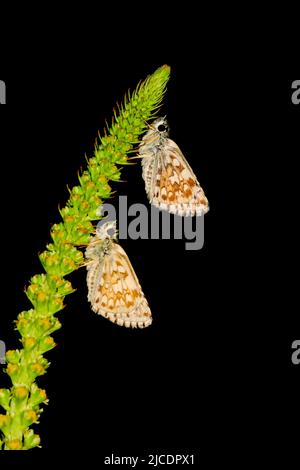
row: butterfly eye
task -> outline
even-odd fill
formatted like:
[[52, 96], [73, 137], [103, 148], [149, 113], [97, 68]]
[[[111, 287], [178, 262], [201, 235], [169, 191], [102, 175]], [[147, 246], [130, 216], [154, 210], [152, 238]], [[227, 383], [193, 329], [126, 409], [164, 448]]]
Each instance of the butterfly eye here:
[[160, 124], [157, 129], [158, 129], [159, 132], [163, 132], [167, 130], [166, 126], [164, 124]]

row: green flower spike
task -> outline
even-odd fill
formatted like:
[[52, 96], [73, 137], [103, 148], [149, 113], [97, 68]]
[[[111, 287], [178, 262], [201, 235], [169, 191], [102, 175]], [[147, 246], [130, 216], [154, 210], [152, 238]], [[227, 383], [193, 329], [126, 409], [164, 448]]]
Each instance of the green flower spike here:
[[87, 244], [94, 230], [92, 222], [100, 218], [97, 210], [104, 200], [112, 196], [110, 181], [120, 181], [120, 165], [127, 164], [127, 154], [132, 151], [140, 136], [147, 127], [146, 122], [153, 117], [161, 104], [169, 77], [170, 68], [165, 65], [158, 69], [143, 82], [139, 84], [131, 96], [126, 96], [123, 104], [118, 107], [118, 112], [114, 109], [114, 117], [111, 125], [97, 141], [93, 157], [89, 159], [87, 168], [79, 177], [79, 185], [70, 190], [70, 196], [65, 207], [59, 211], [63, 221], [52, 226], [51, 233], [52, 243], [48, 244], [45, 251], [38, 256], [46, 273], [33, 275], [26, 290], [26, 294], [32, 305], [32, 309], [20, 313], [16, 322], [16, 328], [21, 336], [22, 349], [10, 350], [6, 353], [7, 366], [6, 371], [13, 385], [10, 389], [0, 389], [0, 402], [3, 412], [0, 416], [0, 449], [9, 450], [27, 450], [40, 445], [40, 437], [34, 433], [30, 426], [38, 421], [42, 409], [41, 405], [48, 403], [46, 392], [38, 387], [35, 382], [38, 377], [46, 373], [49, 363], [42, 355], [55, 347], [55, 342], [51, 334], [62, 326], [55, 314], [64, 308], [64, 297], [74, 291], [71, 285], [64, 277], [80, 267], [83, 262], [83, 253], [75, 247]]

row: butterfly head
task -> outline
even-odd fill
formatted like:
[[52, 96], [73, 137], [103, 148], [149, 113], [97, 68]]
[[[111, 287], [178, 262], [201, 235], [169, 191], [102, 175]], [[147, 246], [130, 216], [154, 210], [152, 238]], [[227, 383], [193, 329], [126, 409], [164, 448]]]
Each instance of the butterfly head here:
[[168, 137], [169, 130], [169, 126], [165, 115], [164, 117], [156, 119], [150, 126], [150, 130], [151, 129], [155, 130], [153, 131], [159, 133], [161, 136]]
[[150, 124], [149, 125], [149, 129], [148, 131], [143, 138], [143, 145], [157, 145], [163, 139], [168, 137], [169, 133], [169, 128], [166, 116], [157, 119]]
[[97, 226], [96, 233], [97, 238], [101, 239], [99, 240], [115, 239], [117, 238], [117, 234], [116, 221], [110, 221], [108, 222], [100, 221]]

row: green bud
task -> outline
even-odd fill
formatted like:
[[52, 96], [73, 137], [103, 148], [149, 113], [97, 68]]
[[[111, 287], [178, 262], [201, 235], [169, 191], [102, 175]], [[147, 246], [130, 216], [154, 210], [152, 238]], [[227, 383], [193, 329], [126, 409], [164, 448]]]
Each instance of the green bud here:
[[41, 339], [39, 343], [39, 352], [42, 354], [54, 348], [56, 345], [52, 337], [50, 336], [46, 336]]
[[41, 403], [48, 403], [47, 395], [46, 394], [45, 390], [38, 388], [36, 384], [33, 384], [31, 387], [31, 391], [30, 396], [28, 401], [28, 405], [32, 407], [38, 406]]
[[11, 396], [10, 391], [10, 390], [2, 388], [1, 390], [0, 388], [0, 404], [7, 412], [9, 409], [9, 404]]
[[20, 439], [13, 439], [11, 440], [7, 440], [6, 443], [6, 448], [9, 450], [21, 450], [22, 448], [22, 443]]
[[35, 338], [31, 337], [26, 337], [22, 339], [22, 343], [26, 351], [30, 351], [36, 346], [37, 342], [37, 340]]
[[[10, 377], [13, 383], [13, 384], [18, 383], [18, 381], [21, 369], [20, 368], [18, 364], [16, 364], [9, 362], [7, 366], [6, 371], [6, 372]], [[9, 350], [6, 354], [7, 360], [9, 361], [8, 356], [7, 356], [10, 351]]]
[[12, 364], [17, 364], [19, 363], [20, 355], [20, 351], [18, 350], [9, 350], [6, 352], [6, 356], [7, 362], [8, 362]]
[[28, 409], [23, 412], [22, 422], [24, 427], [27, 427], [34, 423], [36, 423], [38, 419], [38, 415], [37, 414], [34, 410]]
[[56, 252], [51, 252], [45, 251], [39, 255], [40, 260], [45, 270], [48, 274], [55, 274], [59, 275], [60, 273], [60, 258], [58, 253]]
[[4, 415], [5, 414], [0, 414], [0, 429], [5, 430], [9, 425], [11, 421], [11, 419], [9, 415], [8, 414]]
[[13, 388], [14, 399], [17, 401], [22, 401], [26, 400], [29, 392], [27, 387], [23, 386], [17, 386]]
[[36, 434], [34, 434], [33, 430], [26, 430], [24, 434], [24, 447], [23, 445], [24, 450], [26, 450], [39, 446], [40, 442], [40, 437]]
[[46, 372], [46, 370], [44, 366], [38, 362], [32, 364], [30, 364], [29, 367], [30, 372], [32, 377], [35, 378], [39, 376], [44, 375]]

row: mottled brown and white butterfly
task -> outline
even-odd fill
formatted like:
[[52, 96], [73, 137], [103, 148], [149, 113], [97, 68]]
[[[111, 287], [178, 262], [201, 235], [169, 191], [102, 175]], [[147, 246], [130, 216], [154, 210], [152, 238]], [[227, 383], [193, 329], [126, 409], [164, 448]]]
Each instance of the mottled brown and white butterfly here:
[[143, 328], [151, 325], [152, 321], [151, 312], [140, 285], [138, 279], [126, 253], [120, 245], [115, 241], [117, 237], [116, 233], [116, 221], [105, 223], [96, 230], [96, 236], [93, 237], [85, 252], [87, 271], [88, 301], [89, 299], [93, 311], [103, 316], [113, 322], [121, 326], [136, 328]]
[[205, 214], [209, 209], [208, 201], [197, 179], [178, 146], [174, 141], [168, 138], [168, 132], [169, 130], [167, 121], [165, 117], [157, 119], [149, 125], [149, 129], [143, 138], [139, 148], [139, 157], [142, 158], [142, 173], [145, 184], [146, 193], [151, 204], [163, 210], [182, 216], [199, 216]]

